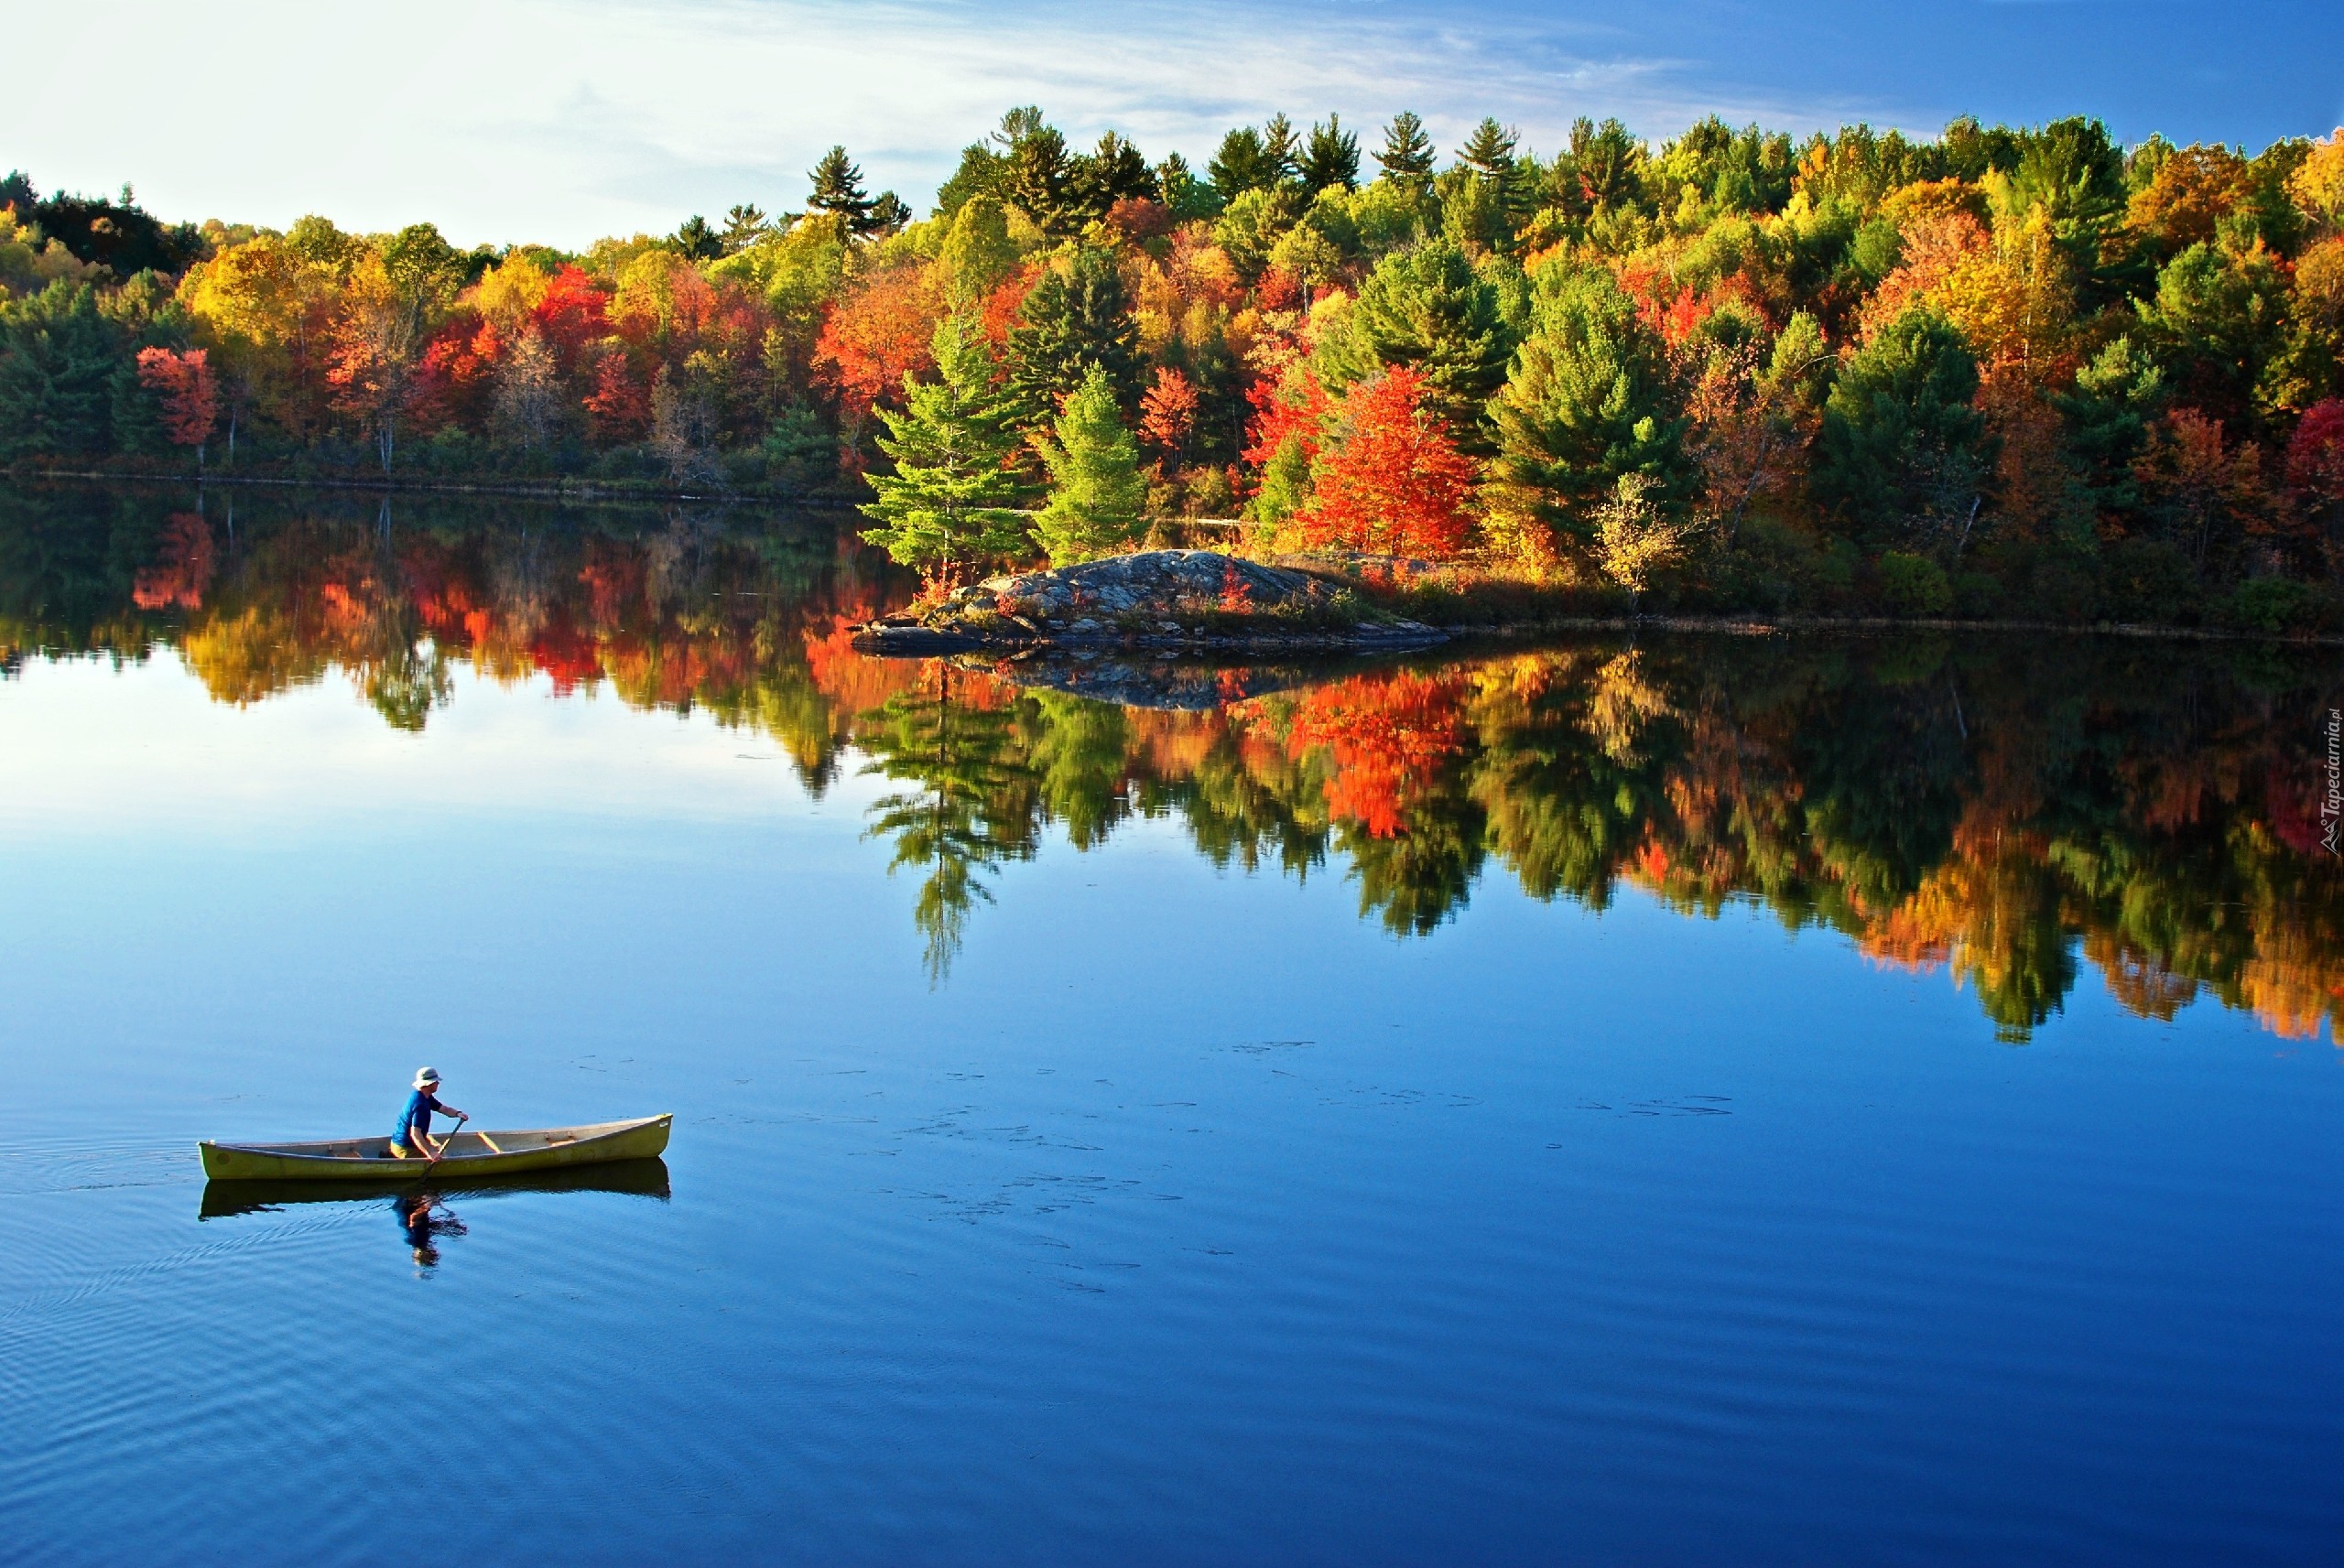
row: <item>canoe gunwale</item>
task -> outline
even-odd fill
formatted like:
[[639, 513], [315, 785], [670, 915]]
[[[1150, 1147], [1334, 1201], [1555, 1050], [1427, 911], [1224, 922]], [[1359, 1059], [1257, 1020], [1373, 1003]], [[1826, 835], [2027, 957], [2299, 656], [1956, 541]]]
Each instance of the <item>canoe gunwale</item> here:
[[[672, 1113], [609, 1122], [529, 1130], [487, 1130], [486, 1138], [538, 1141], [504, 1152], [453, 1152], [436, 1162], [416, 1157], [303, 1152], [387, 1143], [384, 1139], [343, 1139], [267, 1144], [202, 1141], [199, 1146], [206, 1174], [212, 1180], [329, 1180], [401, 1181], [517, 1173], [574, 1165], [658, 1157], [667, 1145]], [[556, 1142], [555, 1135], [571, 1135]]]

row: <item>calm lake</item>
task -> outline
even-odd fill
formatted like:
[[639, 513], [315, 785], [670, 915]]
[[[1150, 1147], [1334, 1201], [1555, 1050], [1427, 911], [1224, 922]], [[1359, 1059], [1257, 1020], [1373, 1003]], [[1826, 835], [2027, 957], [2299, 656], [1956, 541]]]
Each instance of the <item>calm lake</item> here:
[[[1236, 668], [961, 667], [857, 656], [848, 629], [904, 590], [836, 519], [298, 493], [0, 488], [0, 1048], [10, 1069], [0, 1188], [0, 1557], [17, 1563], [760, 1561], [856, 1563], [2318, 1563], [2344, 1552], [2343, 871], [2332, 849], [2328, 724], [2344, 694], [2338, 651], [2111, 638], [1609, 636], [1366, 665]], [[195, 1141], [382, 1134], [424, 1062], [483, 1127], [520, 1128], [675, 1112], [665, 1166], [412, 1200], [205, 1187]]]

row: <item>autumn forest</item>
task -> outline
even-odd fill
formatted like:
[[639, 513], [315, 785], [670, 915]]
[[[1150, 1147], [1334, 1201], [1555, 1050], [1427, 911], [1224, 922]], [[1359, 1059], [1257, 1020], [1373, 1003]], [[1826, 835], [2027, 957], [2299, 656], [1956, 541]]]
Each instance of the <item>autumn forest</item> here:
[[166, 222], [133, 200], [46, 193], [25, 173], [0, 181], [0, 462], [16, 470], [586, 484], [642, 493], [745, 494], [863, 505], [874, 541], [933, 578], [1009, 559], [1094, 556], [1204, 519], [1243, 546], [1342, 549], [1460, 562], [1616, 606], [2335, 630], [2344, 610], [2344, 134], [2262, 148], [2116, 143], [2089, 118], [2014, 129], [1959, 120], [1931, 140], [1856, 126], [1804, 139], [1709, 120], [1656, 146], [1610, 120], [1541, 151], [1493, 120], [1444, 151], [1412, 114], [1362, 135], [1335, 117], [1232, 129], [1199, 168], [1109, 133], [1083, 150], [1028, 107], [967, 148], [925, 218], [832, 148], [800, 191], [573, 252], [530, 244], [459, 250], [429, 223], [359, 235], [313, 215], [280, 232], [231, 221]]

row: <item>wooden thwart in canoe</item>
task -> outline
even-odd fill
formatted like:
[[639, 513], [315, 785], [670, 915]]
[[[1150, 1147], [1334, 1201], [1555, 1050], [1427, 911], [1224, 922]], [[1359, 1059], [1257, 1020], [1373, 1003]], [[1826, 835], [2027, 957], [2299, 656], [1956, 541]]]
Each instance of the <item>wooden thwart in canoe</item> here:
[[391, 1180], [431, 1174], [471, 1177], [658, 1156], [667, 1145], [672, 1116], [664, 1116], [553, 1129], [454, 1133], [436, 1167], [421, 1156], [393, 1158], [385, 1137], [264, 1144], [200, 1143], [206, 1175], [214, 1180]]

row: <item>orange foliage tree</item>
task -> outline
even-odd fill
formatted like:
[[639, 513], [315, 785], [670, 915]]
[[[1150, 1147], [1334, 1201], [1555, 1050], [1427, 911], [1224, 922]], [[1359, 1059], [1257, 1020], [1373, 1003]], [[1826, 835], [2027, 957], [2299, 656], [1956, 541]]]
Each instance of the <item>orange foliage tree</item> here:
[[1182, 462], [1194, 430], [1199, 402], [1196, 388], [1179, 370], [1167, 367], [1158, 369], [1154, 383], [1142, 398], [1139, 435], [1163, 453], [1167, 460], [1177, 466]]
[[1334, 410], [1335, 438], [1317, 463], [1314, 496], [1295, 520], [1307, 541], [1382, 553], [1443, 558], [1459, 554], [1470, 535], [1469, 506], [1475, 470], [1460, 452], [1445, 422], [1424, 406], [1424, 375], [1412, 368], [1394, 367], [1348, 388]]
[[1986, 227], [1969, 212], [1956, 210], [1915, 217], [1904, 228], [1901, 263], [1864, 301], [1859, 313], [1861, 335], [1869, 339], [1898, 318], [1908, 307], [1936, 296], [1965, 264], [1991, 252], [1991, 241]]
[[2126, 225], [2158, 246], [2166, 255], [2215, 236], [2217, 224], [2253, 195], [2250, 166], [2245, 158], [2219, 145], [2186, 146], [2170, 153], [2145, 187], [2130, 197]]
[[2152, 428], [2149, 444], [2135, 465], [2137, 480], [2163, 516], [2170, 537], [2201, 571], [2230, 555], [2250, 535], [2267, 535], [2271, 531], [2269, 499], [2263, 477], [2261, 448], [2252, 440], [2234, 445], [2226, 439], [2223, 422], [2187, 406], [2176, 409]]
[[852, 449], [874, 407], [883, 399], [900, 396], [905, 380], [933, 366], [931, 344], [945, 303], [925, 267], [902, 266], [871, 274], [857, 281], [833, 306], [820, 329], [816, 346], [817, 372], [836, 395], [847, 447]]
[[217, 382], [209, 365], [206, 351], [198, 348], [181, 352], [153, 346], [139, 351], [136, 362], [140, 384], [158, 395], [162, 407], [166, 437], [176, 445], [195, 447], [201, 470], [204, 448], [218, 418]]

